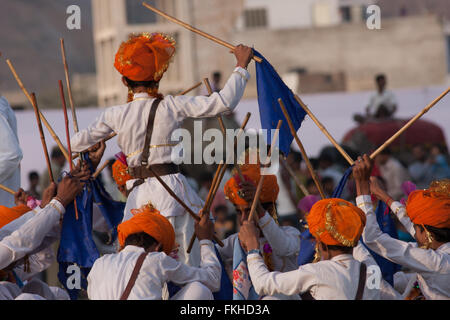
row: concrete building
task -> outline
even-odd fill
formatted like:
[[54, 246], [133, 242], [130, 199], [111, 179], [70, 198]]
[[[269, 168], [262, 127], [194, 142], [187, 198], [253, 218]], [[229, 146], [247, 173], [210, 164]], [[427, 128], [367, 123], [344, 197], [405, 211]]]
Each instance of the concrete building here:
[[[375, 1], [361, 0], [284, 0], [280, 1], [262, 0], [154, 0], [148, 2], [171, 15], [231, 43], [252, 45], [270, 61], [294, 91], [304, 93], [331, 91], [357, 91], [374, 89], [374, 76], [379, 73], [386, 73], [391, 88], [415, 87], [445, 84], [450, 68], [450, 45], [446, 23], [436, 15], [419, 11], [407, 16], [391, 14], [385, 19], [381, 13], [381, 30], [369, 30], [366, 25], [367, 6]], [[188, 31], [171, 22], [157, 16], [142, 6], [140, 0], [92, 0], [99, 106], [107, 106], [125, 102], [126, 88], [122, 85], [119, 74], [113, 67], [114, 55], [120, 44], [132, 32], [159, 31], [171, 34], [177, 41], [177, 53], [168, 71], [161, 80], [161, 92], [165, 94], [178, 92], [190, 86], [215, 71], [221, 71], [224, 82], [235, 64], [234, 57], [223, 47]], [[249, 69], [253, 76], [245, 93], [246, 98], [257, 96], [253, 64]]]

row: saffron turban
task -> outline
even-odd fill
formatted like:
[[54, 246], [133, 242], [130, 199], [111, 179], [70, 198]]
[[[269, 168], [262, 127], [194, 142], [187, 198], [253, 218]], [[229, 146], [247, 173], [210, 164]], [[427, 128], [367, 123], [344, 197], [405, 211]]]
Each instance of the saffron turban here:
[[117, 229], [118, 233], [118, 238], [120, 246], [123, 247], [126, 239], [129, 235], [136, 233], [145, 232], [161, 244], [164, 252], [168, 255], [174, 248], [175, 244], [175, 232], [169, 220], [163, 216], [151, 205], [147, 205], [139, 209], [130, 210], [134, 217], [120, 224]]
[[164, 73], [167, 69], [172, 58], [175, 53], [175, 41], [168, 36], [160, 33], [143, 33], [131, 36], [128, 41], [122, 43], [116, 54], [114, 66], [122, 75], [134, 81], [159, 81]]
[[319, 241], [328, 245], [334, 245], [350, 247], [356, 246], [361, 236], [366, 222], [366, 218], [363, 211], [348, 201], [336, 198], [330, 198], [321, 200], [314, 204], [306, 218], [311, 234]]
[[[278, 197], [279, 187], [277, 183], [277, 179], [275, 175], [265, 175], [259, 201], [262, 203], [274, 203]], [[228, 180], [224, 187], [224, 191], [226, 198], [230, 200], [233, 204], [238, 205], [249, 205], [244, 199], [239, 196], [238, 191], [240, 190], [240, 186], [241, 180], [237, 172], [233, 177]], [[261, 177], [261, 170], [259, 164], [245, 164], [241, 166], [242, 175], [245, 181], [249, 181], [256, 185], [257, 185]]]
[[437, 228], [450, 228], [450, 179], [445, 179], [440, 181], [435, 181], [431, 183], [429, 189], [423, 190], [416, 190], [410, 193], [406, 205], [407, 213], [410, 219], [414, 224], [427, 225]]
[[15, 207], [9, 208], [4, 206], [0, 206], [0, 228], [8, 224], [14, 220], [18, 218], [32, 209], [25, 205], [20, 205]]
[[112, 174], [117, 186], [121, 186], [125, 185], [128, 180], [132, 179], [132, 178], [127, 172], [128, 166], [126, 160], [126, 156], [121, 152], [115, 155], [117, 159], [114, 163], [112, 167]]

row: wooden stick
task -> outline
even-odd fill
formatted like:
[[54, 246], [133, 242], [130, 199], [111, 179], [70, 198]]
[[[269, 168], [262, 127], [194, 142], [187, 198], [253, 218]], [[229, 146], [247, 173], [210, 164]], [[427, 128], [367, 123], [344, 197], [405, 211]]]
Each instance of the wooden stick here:
[[[77, 119], [74, 105], [73, 100], [71, 87], [70, 82], [68, 67], [66, 56], [64, 43], [64, 39], [60, 38], [61, 53], [62, 55], [64, 69], [65, 73], [66, 83], [68, 94], [70, 107], [71, 107], [74, 131], [75, 133], [79, 132]], [[80, 158], [82, 158], [82, 154], [80, 152], [79, 154]]]
[[[39, 114], [42, 121], [48, 130], [58, 146], [65, 157], [68, 162], [69, 160], [69, 156], [67, 151], [62, 144], [60, 140], [48, 122], [40, 110]], [[11, 71], [19, 86], [22, 90], [28, 99], [31, 104], [32, 104], [32, 100], [31, 96], [26, 89], [23, 84], [12, 64], [10, 60], [6, 58], [6, 63], [7, 63]]]
[[193, 86], [177, 94], [177, 96], [184, 95], [195, 89], [201, 85], [202, 83], [203, 82], [199, 82], [197, 83]]
[[294, 180], [297, 186], [302, 191], [305, 196], [308, 196], [309, 194], [308, 190], [306, 188], [299, 180], [295, 173], [292, 169], [287, 162], [287, 161], [282, 158], [280, 159], [282, 159], [281, 163], [282, 165], [288, 172]]
[[4, 191], [9, 193], [13, 195], [15, 195], [16, 192], [13, 190], [1, 184], [0, 185], [0, 189], [4, 190]]
[[[148, 169], [151, 171], [154, 176], [161, 184], [172, 197], [183, 207], [194, 220], [199, 221], [200, 221], [200, 217], [191, 210], [170, 188], [154, 171], [151, 166], [148, 166]], [[215, 236], [213, 236], [214, 240], [222, 247], [223, 247], [223, 245], [222, 241]]]
[[[256, 191], [255, 196], [252, 203], [251, 208], [248, 219], [248, 221], [251, 221], [255, 219], [258, 220], [258, 216], [256, 214], [256, 207], [259, 202], [260, 192], [261, 194], [265, 174], [261, 174], [260, 179], [258, 183]], [[282, 120], [279, 120], [277, 126], [274, 136], [272, 138], [271, 144], [269, 148], [268, 155], [268, 157], [270, 157], [273, 149], [272, 148], [273, 146], [276, 142], [279, 134], [279, 130], [282, 124]], [[266, 171], [265, 167], [261, 170]]]
[[[62, 102], [64, 116], [65, 122], [66, 137], [67, 141], [69, 156], [69, 161], [70, 171], [74, 170], [73, 169], [72, 154], [71, 149], [70, 138], [68, 120], [66, 103], [64, 95], [64, 91], [62, 82], [63, 81], [59, 80], [59, 84], [60, 94]], [[78, 219], [78, 212], [77, 208], [76, 197], [74, 199], [74, 206], [76, 218], [77, 221]]]
[[322, 198], [322, 200], [326, 198], [324, 193], [323, 188], [315, 172], [303, 146], [298, 136], [292, 123], [292, 121], [284, 105], [283, 101], [279, 97], [278, 101], [281, 108], [286, 119], [291, 132], [301, 152], [310, 173], [317, 187]]
[[[155, 8], [144, 2], [143, 1], [142, 5], [150, 10], [167, 19], [187, 29], [208, 39], [219, 44], [228, 48], [234, 51], [236, 47], [229, 43], [211, 35], [196, 28], [167, 14]], [[262, 59], [258, 57], [254, 56], [252, 59], [260, 63], [262, 62]]]
[[49, 156], [45, 138], [43, 131], [41, 120], [39, 116], [39, 111], [35, 93], [31, 93], [32, 103], [33, 108], [35, 113], [37, 123], [41, 141], [46, 161], [49, 177], [49, 179], [50, 183], [54, 182], [54, 179], [52, 171], [51, 164]]
[[319, 128], [329, 140], [341, 154], [349, 163], [351, 165], [355, 164], [354, 163], [353, 159], [349, 156], [345, 150], [341, 147], [322, 124], [314, 115], [309, 109], [297, 95], [294, 95], [294, 97], [304, 110], [310, 117]]
[[101, 167], [96, 170], [96, 171], [92, 176], [93, 179], [96, 179], [101, 172], [107, 167], [110, 161], [111, 160], [106, 160]]
[[416, 121], [426, 113], [450, 91], [450, 87], [449, 87], [443, 92], [435, 99], [421, 111], [409, 121], [399, 130], [376, 150], [370, 155], [370, 158], [373, 159], [382, 151], [387, 147], [405, 131]]
[[[209, 95], [210, 95], [214, 92], [213, 91], [208, 78], [204, 78], [203, 81], [204, 84], [207, 90]], [[221, 115], [218, 115], [217, 118], [222, 132], [226, 137], [226, 131], [224, 123], [222, 118]]]

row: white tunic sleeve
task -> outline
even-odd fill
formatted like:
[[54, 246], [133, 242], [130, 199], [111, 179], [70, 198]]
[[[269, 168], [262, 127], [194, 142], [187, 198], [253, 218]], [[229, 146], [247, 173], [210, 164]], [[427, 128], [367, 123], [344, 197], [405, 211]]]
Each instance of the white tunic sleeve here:
[[240, 67], [236, 67], [232, 74], [226, 83], [223, 89], [219, 92], [215, 92], [209, 96], [167, 96], [164, 100], [164, 102], [171, 111], [175, 114], [178, 121], [182, 121], [187, 117], [195, 118], [212, 117], [225, 112], [231, 111], [236, 107], [243, 95], [247, 82], [250, 77], [248, 71]]
[[282, 273], [277, 271], [273, 272], [269, 272], [260, 254], [256, 253], [252, 253], [247, 256], [247, 262], [252, 283], [256, 292], [260, 295], [269, 295], [282, 294], [290, 296], [296, 294], [302, 293], [307, 291], [317, 284], [317, 277], [316, 270], [308, 264], [300, 267], [296, 270]]
[[418, 248], [414, 244], [395, 239], [384, 233], [380, 229], [377, 222], [370, 196], [366, 195], [356, 197], [357, 204], [366, 214], [366, 225], [363, 232], [363, 239], [367, 246], [376, 253], [393, 262], [408, 268], [412, 271], [421, 273], [428, 272], [440, 272], [446, 268], [442, 254], [430, 249], [428, 250]]
[[397, 201], [393, 201], [395, 202], [392, 202], [390, 207], [392, 212], [395, 214], [401, 223], [406, 229], [411, 236], [414, 237], [415, 235], [414, 225], [413, 224], [407, 215], [406, 209], [404, 205]]
[[2, 269], [39, 247], [46, 236], [54, 227], [55, 225], [59, 223], [60, 215], [64, 213], [65, 209], [61, 203], [56, 200], [52, 200], [49, 204], [31, 219], [10, 235], [4, 238], [0, 243], [0, 269]]
[[165, 255], [161, 255], [160, 267], [167, 279], [167, 281], [171, 281], [177, 284], [183, 284], [191, 282], [198, 281], [207, 287], [213, 292], [220, 290], [221, 268], [218, 258], [215, 253], [214, 244], [209, 240], [200, 240], [201, 256], [200, 268], [191, 267], [177, 261], [170, 257]]
[[267, 240], [275, 253], [279, 256], [289, 256], [298, 254], [300, 247], [300, 234], [299, 230], [293, 227], [281, 227], [277, 225], [273, 218], [266, 212], [264, 216], [258, 220], [258, 224], [264, 235]]
[[0, 177], [0, 183], [2, 184], [12, 176], [19, 167], [20, 162], [22, 158], [22, 152], [20, 148], [18, 140], [13, 130], [7, 120], [1, 112], [0, 114]]

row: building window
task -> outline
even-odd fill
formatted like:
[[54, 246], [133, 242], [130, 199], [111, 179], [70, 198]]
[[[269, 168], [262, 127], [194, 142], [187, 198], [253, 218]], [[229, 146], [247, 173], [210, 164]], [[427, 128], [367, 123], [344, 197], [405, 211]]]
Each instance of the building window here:
[[[126, 9], [127, 23], [131, 25], [134, 24], [142, 24], [157, 23], [157, 17], [155, 13], [149, 10], [142, 6], [142, 0], [126, 0]], [[146, 2], [152, 6], [157, 7], [156, 0], [147, 0]]]
[[244, 19], [246, 28], [250, 28], [265, 27], [267, 26], [267, 13], [265, 8], [260, 8], [262, 9], [246, 9], [244, 12]]
[[341, 20], [343, 22], [350, 22], [352, 21], [351, 8], [350, 6], [342, 6], [341, 8], [340, 6]]

